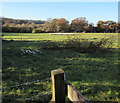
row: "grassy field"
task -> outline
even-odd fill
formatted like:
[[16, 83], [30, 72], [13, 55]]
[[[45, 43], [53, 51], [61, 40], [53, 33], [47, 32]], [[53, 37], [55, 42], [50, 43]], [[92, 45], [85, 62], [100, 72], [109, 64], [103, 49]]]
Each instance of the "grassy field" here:
[[[64, 40], [68, 38], [66, 35], [53, 35], [51, 36], [50, 34], [46, 33], [32, 33], [34, 34], [30, 33], [3, 33], [3, 38], [6, 40], [20, 40], [27, 41], [25, 40], [29, 41], [33, 41], [44, 40], [55, 40], [59, 41], [60, 40]], [[97, 39], [95, 38], [99, 39], [104, 37], [117, 36], [119, 35], [116, 33], [75, 33], [75, 36], [88, 39]], [[72, 37], [74, 37], [74, 35], [69, 35]]]
[[[98, 40], [101, 38], [113, 37], [114, 43], [112, 51], [113, 52], [101, 54], [97, 54], [81, 53], [72, 49], [42, 49], [41, 46], [46, 44], [47, 40], [58, 41], [62, 41], [69, 38], [65, 35], [52, 35], [45, 33], [38, 34], [18, 33], [3, 33], [3, 37], [2, 35], [3, 40], [10, 40], [8, 41], [3, 41], [2, 45], [3, 51], [3, 58], [2, 56], [3, 62], [3, 88], [4, 88], [19, 84], [26, 82], [30, 82], [36, 80], [40, 80], [50, 76], [50, 71], [54, 69], [58, 69], [61, 68], [65, 71], [67, 80], [73, 84], [85, 97], [92, 101], [120, 101], [118, 97], [118, 88], [120, 87], [120, 83], [118, 80], [118, 34], [112, 33], [107, 33], [109, 34], [103, 33], [88, 33], [71, 35], [68, 37], [79, 37], [84, 39], [93, 40]], [[51, 82], [47, 81], [48, 82], [38, 83], [32, 84], [18, 88], [3, 89], [3, 103], [11, 103], [20, 102], [24, 102], [26, 98], [33, 97], [40, 93], [40, 94], [44, 93], [43, 94], [47, 91], [51, 91]], [[37, 49], [42, 51], [42, 54], [38, 54], [34, 55], [35, 54], [22, 54], [21, 49], [29, 49], [33, 50]], [[35, 99], [40, 99], [40, 97], [34, 98]]]

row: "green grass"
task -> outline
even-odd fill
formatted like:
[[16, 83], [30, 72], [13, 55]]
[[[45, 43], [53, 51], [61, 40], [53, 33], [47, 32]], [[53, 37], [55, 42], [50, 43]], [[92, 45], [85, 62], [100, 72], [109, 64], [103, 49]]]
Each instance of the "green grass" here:
[[[48, 33], [33, 33], [35, 34], [29, 33], [3, 33], [4, 36], [2, 37], [6, 40], [11, 40], [9, 39], [16, 40], [24, 40], [22, 41], [28, 40], [26, 41], [31, 40], [29, 41], [34, 40], [34, 41], [41, 40], [55, 40], [59, 41], [60, 40], [64, 40], [68, 38], [66, 35], [51, 35]], [[116, 33], [75, 33], [74, 35], [70, 35], [70, 37], [75, 37], [73, 36], [89, 39], [97, 39], [100, 38], [98, 39], [105, 37], [109, 37], [113, 36], [118, 37], [118, 34]]]
[[[13, 41], [3, 41], [3, 59], [3, 88], [15, 85], [40, 79], [40, 80], [50, 76], [50, 71], [54, 69], [58, 69], [61, 68], [65, 71], [67, 80], [73, 84], [85, 97], [92, 101], [120, 101], [118, 98], [118, 88], [120, 87], [120, 83], [118, 80], [118, 45], [117, 47], [118, 41], [118, 34], [113, 33], [107, 34], [103, 33], [95, 34], [86, 33], [82, 34], [75, 34], [76, 37], [80, 37], [84, 39], [95, 40], [97, 40], [104, 37], [113, 36], [115, 37], [114, 41], [113, 52], [101, 54], [96, 54], [80, 53], [71, 49], [42, 49], [41, 47], [42, 45], [46, 45], [47, 41], [44, 40], [48, 40], [59, 41], [64, 40], [68, 38], [67, 36], [63, 35], [50, 35], [46, 33], [36, 34], [18, 33], [5, 33], [3, 37], [4, 40], [15, 40]], [[27, 98], [32, 96], [36, 96], [39, 92], [41, 94], [51, 90], [51, 82], [46, 82], [33, 84], [26, 86], [21, 87], [23, 88], [16, 88], [5, 90], [3, 89], [3, 103], [13, 103], [13, 101], [22, 102]], [[22, 55], [21, 48], [26, 49], [39, 49], [43, 52], [42, 54], [32, 55]], [[17, 41], [22, 39], [23, 42], [19, 42]]]

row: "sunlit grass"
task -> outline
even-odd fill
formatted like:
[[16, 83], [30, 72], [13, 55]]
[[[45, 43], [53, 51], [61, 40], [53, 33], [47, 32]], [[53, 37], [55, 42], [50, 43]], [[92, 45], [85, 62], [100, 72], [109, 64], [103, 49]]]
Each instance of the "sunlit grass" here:
[[[41, 40], [48, 40], [59, 41], [64, 40], [68, 38], [68, 36], [64, 35], [50, 35], [47, 33], [36, 34], [18, 33], [5, 33], [7, 34], [3, 34], [3, 39], [13, 40], [15, 41], [3, 41], [3, 88], [27, 82], [32, 82], [30, 81], [45, 79], [46, 77], [50, 77], [50, 74], [51, 70], [56, 69], [62, 68], [65, 71], [67, 80], [75, 86], [84, 96], [92, 101], [120, 101], [118, 98], [118, 87], [120, 87], [120, 84], [118, 80], [118, 50], [116, 49], [118, 44], [118, 34], [112, 33], [107, 34], [103, 33], [95, 33], [89, 34], [91, 33], [79, 34], [75, 34], [76, 37], [79, 37], [85, 39], [93, 40], [97, 40], [103, 37], [107, 37], [104, 35], [112, 36], [116, 36], [115, 39], [113, 49], [114, 47], [113, 52], [108, 53], [104, 54], [99, 54], [95, 55], [95, 54], [80, 53], [71, 49], [51, 50], [50, 49], [46, 50], [41, 48], [41, 45], [45, 45], [43, 41]], [[22, 101], [29, 97], [36, 96], [38, 93], [43, 94], [47, 92], [45, 91], [51, 91], [51, 82], [47, 81], [49, 82], [37, 83], [33, 84], [21, 87], [22, 88], [16, 88], [5, 90], [3, 90], [3, 103], [5, 103], [13, 101]], [[30, 50], [38, 49], [42, 51], [43, 52], [42, 54], [32, 55], [22, 55], [21, 48], [24, 49], [32, 49]], [[21, 41], [21, 36], [23, 41], [27, 41], [25, 42], [19, 42], [17, 41], [20, 40]], [[28, 40], [32, 40], [32, 42], [28, 42]], [[74, 37], [72, 34], [70, 37]], [[31, 38], [32, 39], [27, 39], [27, 38]], [[19, 38], [19, 39], [15, 39], [15, 38]], [[35, 41], [39, 40], [39, 42]]]
[[34, 33], [36, 34], [28, 33], [3, 33], [2, 39], [3, 38], [4, 40], [8, 40], [23, 41], [37, 41], [44, 40], [59, 41], [63, 41], [68, 39], [69, 38], [73, 38], [77, 37], [78, 38], [91, 40], [95, 41], [100, 39], [103, 38], [107, 38], [112, 37], [114, 42], [114, 48], [118, 48], [118, 33], [76, 33], [73, 35], [51, 35], [48, 33]]

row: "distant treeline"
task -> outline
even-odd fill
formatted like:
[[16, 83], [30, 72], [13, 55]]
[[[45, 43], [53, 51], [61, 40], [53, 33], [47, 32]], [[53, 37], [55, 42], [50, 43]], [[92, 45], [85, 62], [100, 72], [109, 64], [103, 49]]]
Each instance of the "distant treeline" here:
[[110, 21], [112, 20], [104, 21], [98, 21], [96, 26], [95, 27], [93, 23], [88, 23], [88, 22], [85, 17], [81, 17], [77, 18], [71, 21], [71, 23], [67, 20], [64, 18], [56, 19], [58, 18], [54, 19], [48, 19], [47, 21], [37, 20], [22, 20], [7, 18], [0, 18], [1, 19], [2, 27], [2, 32], [17, 33], [41, 33], [58, 32], [82, 32], [99, 33], [116, 33], [120, 32], [120, 22]]

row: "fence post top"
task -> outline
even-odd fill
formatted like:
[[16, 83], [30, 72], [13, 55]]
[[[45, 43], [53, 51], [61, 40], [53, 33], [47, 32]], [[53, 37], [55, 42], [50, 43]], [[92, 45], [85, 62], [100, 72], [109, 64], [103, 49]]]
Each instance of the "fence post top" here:
[[51, 74], [55, 75], [64, 73], [64, 70], [62, 69], [54, 69], [56, 70], [52, 70], [51, 73]]

